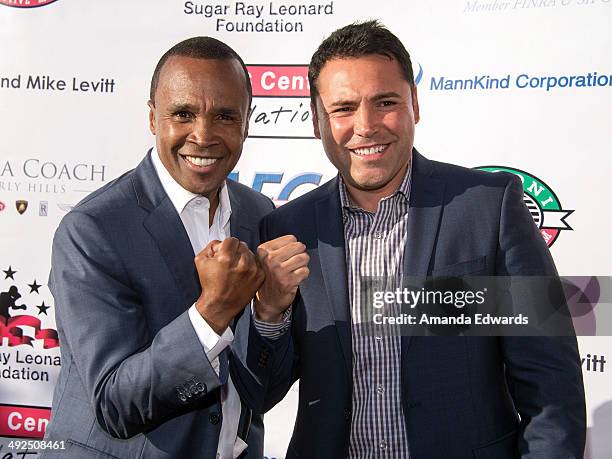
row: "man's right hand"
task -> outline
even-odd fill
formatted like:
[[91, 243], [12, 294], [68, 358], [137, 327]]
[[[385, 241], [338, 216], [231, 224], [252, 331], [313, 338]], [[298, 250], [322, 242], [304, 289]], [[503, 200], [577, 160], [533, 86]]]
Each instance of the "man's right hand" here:
[[308, 263], [310, 259], [306, 251], [306, 246], [300, 242], [292, 235], [286, 235], [262, 244], [257, 248], [257, 256], [265, 274], [265, 280], [258, 291], [254, 306], [256, 318], [267, 322], [281, 322], [283, 313], [293, 301], [296, 295], [299, 284], [308, 277], [309, 273]]
[[264, 275], [253, 254], [244, 243], [233, 237], [228, 237], [222, 242], [215, 240], [210, 242], [195, 258], [195, 263], [201, 286], [202, 292], [195, 305], [200, 314], [217, 334], [221, 335], [235, 316], [240, 313], [253, 297], [263, 281]]

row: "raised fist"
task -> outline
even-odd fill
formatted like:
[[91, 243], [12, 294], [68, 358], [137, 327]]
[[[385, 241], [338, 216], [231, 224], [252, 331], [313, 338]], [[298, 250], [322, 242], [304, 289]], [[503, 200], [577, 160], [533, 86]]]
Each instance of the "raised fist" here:
[[221, 335], [235, 316], [240, 313], [253, 297], [263, 282], [264, 275], [253, 254], [248, 248], [246, 244], [233, 237], [229, 237], [222, 242], [215, 240], [210, 242], [195, 258], [195, 263], [201, 286], [202, 292], [196, 303], [197, 310], [217, 334]]
[[297, 240], [294, 235], [286, 235], [262, 244], [257, 248], [257, 256], [265, 274], [265, 280], [257, 293], [257, 297], [254, 303], [256, 318], [268, 322], [281, 322], [282, 314], [293, 301], [296, 295], [299, 284], [308, 277], [309, 273], [308, 263], [310, 258], [306, 251], [305, 245]]

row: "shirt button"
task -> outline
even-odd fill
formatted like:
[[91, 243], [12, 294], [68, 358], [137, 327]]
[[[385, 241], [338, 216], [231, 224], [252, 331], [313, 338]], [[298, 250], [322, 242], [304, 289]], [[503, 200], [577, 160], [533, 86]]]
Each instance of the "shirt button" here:
[[386, 440], [382, 440], [379, 445], [379, 448], [382, 450], [386, 450], [388, 445]]
[[382, 336], [375, 336], [375, 340], [379, 342], [383, 341], [382, 340]]
[[376, 390], [379, 395], [383, 395], [385, 393], [385, 389], [384, 386], [380, 385], [379, 385]]
[[202, 200], [200, 199], [195, 199], [195, 202], [194, 200], [195, 205], [199, 206], [202, 205]]
[[374, 234], [374, 238], [377, 239], [381, 239], [382, 237], [382, 233], [377, 231]]

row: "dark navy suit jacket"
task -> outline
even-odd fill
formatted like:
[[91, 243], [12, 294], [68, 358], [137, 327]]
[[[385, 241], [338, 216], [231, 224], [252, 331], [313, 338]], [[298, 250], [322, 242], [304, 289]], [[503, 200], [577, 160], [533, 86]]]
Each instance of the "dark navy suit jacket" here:
[[[498, 459], [521, 457], [546, 458], [582, 458], [585, 439], [585, 406], [580, 361], [575, 337], [459, 337], [415, 336], [401, 338], [401, 394], [411, 458]], [[262, 222], [262, 241], [291, 233], [306, 245], [310, 258], [310, 277], [301, 285], [294, 305], [291, 331], [285, 337], [262, 348], [250, 347], [250, 364], [259, 374], [258, 385], [239, 388], [256, 412], [264, 412], [282, 399], [293, 382], [299, 378], [299, 399], [298, 414], [287, 458], [347, 458], [351, 421], [352, 373], [351, 324], [345, 257], [345, 244], [337, 178], [272, 212]], [[410, 276], [519, 275], [557, 275], [552, 258], [525, 205], [519, 178], [505, 173], [492, 174], [428, 160], [414, 151], [407, 240], [404, 258], [404, 273]], [[257, 368], [259, 355], [271, 355], [266, 369]]]
[[[177, 212], [160, 183], [149, 154], [139, 166], [89, 196], [64, 217], [54, 237], [50, 286], [55, 300], [57, 325], [61, 344], [62, 366], [53, 399], [52, 419], [46, 433], [46, 439], [66, 441], [67, 450], [46, 451], [45, 457], [80, 458], [215, 458], [222, 419], [219, 398], [220, 380], [208, 360], [186, 312], [200, 295], [201, 289], [194, 262], [194, 253], [187, 234]], [[269, 199], [238, 183], [227, 180], [232, 211], [230, 221], [231, 233], [255, 250], [259, 242], [258, 221], [274, 207]], [[263, 454], [263, 424], [260, 416], [253, 416], [246, 457], [261, 458]], [[237, 321], [236, 343], [249, 340], [240, 333], [249, 333], [250, 315], [249, 311]], [[251, 412], [243, 407], [240, 431], [247, 434]], [[232, 350], [229, 358], [237, 365], [241, 364]], [[225, 351], [219, 358], [227, 358]]]

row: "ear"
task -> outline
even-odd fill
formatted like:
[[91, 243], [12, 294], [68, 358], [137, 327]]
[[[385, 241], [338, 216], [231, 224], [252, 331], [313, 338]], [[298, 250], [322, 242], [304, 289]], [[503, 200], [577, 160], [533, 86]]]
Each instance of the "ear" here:
[[156, 135], [156, 126], [155, 107], [153, 101], [149, 100], [147, 104], [149, 107], [149, 126], [150, 130], [153, 135]]
[[412, 105], [414, 116], [415, 124], [419, 122], [420, 118], [419, 110], [419, 106], [417, 94], [417, 88], [415, 84], [411, 84], [411, 93]]
[[316, 102], [311, 102], [310, 108], [311, 108], [312, 119], [313, 125], [314, 134], [317, 139], [321, 139], [320, 131], [319, 129]]

